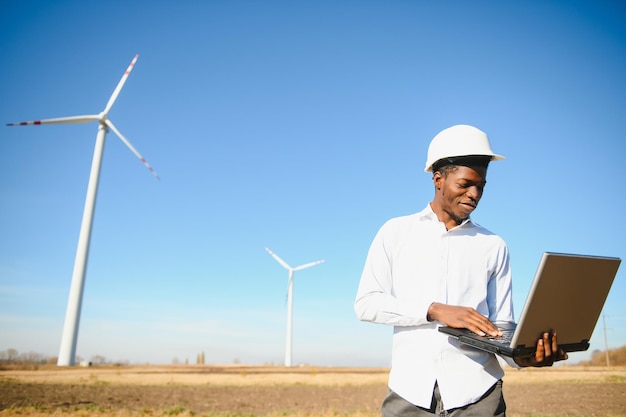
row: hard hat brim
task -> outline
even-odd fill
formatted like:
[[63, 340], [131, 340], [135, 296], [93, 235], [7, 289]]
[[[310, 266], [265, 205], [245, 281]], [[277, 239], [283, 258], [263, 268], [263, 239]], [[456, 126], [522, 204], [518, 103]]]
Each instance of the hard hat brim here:
[[[448, 157], [451, 159], [459, 158], [467, 156], [485, 156], [490, 157], [490, 161], [504, 160], [505, 156], [497, 154], [489, 154], [487, 155], [460, 155], [452, 157]], [[442, 160], [443, 159], [448, 159], [446, 158], [442, 158], [435, 161], [429, 161], [424, 171], [428, 173], [433, 172], [433, 166], [438, 162]]]

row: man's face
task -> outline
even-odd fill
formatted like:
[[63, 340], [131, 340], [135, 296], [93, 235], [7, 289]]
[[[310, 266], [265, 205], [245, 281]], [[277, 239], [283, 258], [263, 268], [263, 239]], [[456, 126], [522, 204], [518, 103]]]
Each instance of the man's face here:
[[487, 169], [483, 167], [474, 167], [458, 166], [452, 170], [445, 177], [439, 172], [435, 173], [433, 178], [437, 191], [441, 208], [457, 225], [467, 219], [477, 206], [482, 196], [484, 188], [486, 184], [486, 175]]

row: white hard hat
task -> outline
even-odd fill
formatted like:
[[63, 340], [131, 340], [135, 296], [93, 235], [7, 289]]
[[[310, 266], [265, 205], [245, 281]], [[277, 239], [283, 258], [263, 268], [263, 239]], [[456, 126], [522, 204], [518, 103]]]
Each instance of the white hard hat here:
[[441, 159], [454, 157], [467, 156], [489, 156], [493, 160], [501, 160], [506, 157], [494, 153], [491, 148], [487, 135], [480, 130], [472, 126], [466, 125], [456, 125], [443, 130], [432, 139], [428, 149], [427, 160], [425, 168], [425, 172], [432, 172], [433, 164]]

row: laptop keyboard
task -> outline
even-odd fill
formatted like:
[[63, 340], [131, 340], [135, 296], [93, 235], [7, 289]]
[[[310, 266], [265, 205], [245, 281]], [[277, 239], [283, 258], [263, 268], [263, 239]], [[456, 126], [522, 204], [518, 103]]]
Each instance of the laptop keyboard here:
[[513, 337], [514, 331], [515, 330], [501, 330], [502, 334], [502, 336], [493, 337], [489, 337], [490, 340], [493, 340], [503, 344], [510, 344], [511, 341]]

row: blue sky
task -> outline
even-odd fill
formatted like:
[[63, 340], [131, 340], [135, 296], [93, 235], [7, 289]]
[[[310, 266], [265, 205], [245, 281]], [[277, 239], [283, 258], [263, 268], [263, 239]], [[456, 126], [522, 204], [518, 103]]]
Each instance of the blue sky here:
[[[626, 104], [626, 9], [620, 2], [372, 1], [220, 1], [52, 2], [11, 0], [0, 5], [0, 118], [6, 122], [100, 113], [135, 53], [140, 56], [109, 117], [162, 177], [158, 182], [112, 132], [107, 137], [91, 244], [77, 350], [79, 356], [143, 363], [193, 362], [202, 351], [208, 363], [282, 363], [284, 357], [287, 272], [263, 250], [267, 246], [293, 266], [325, 258], [326, 263], [295, 273], [293, 362], [320, 365], [388, 366], [391, 347], [391, 328], [356, 321], [352, 305], [366, 253], [375, 232], [388, 218], [420, 211], [432, 197], [431, 177], [423, 171], [428, 143], [439, 130], [460, 123], [472, 124], [489, 133], [494, 150], [508, 158], [491, 166], [485, 194], [473, 218], [506, 240], [512, 253], [515, 311], [520, 312], [541, 254], [550, 251], [626, 257], [623, 189]], [[3, 127], [0, 136], [0, 348], [54, 356], [58, 354], [97, 124]], [[609, 347], [626, 345], [626, 282], [621, 268], [604, 309]], [[605, 348], [601, 319], [591, 340], [591, 350]]]

